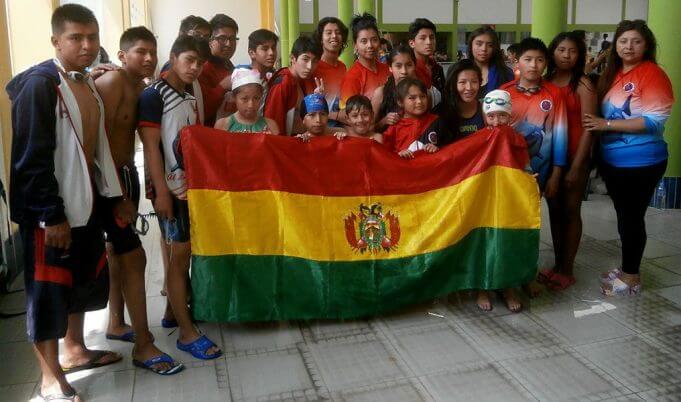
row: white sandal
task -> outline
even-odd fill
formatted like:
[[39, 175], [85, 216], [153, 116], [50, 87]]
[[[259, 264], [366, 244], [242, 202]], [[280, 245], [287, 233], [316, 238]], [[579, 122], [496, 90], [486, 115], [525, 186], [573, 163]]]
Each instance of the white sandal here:
[[641, 290], [641, 284], [639, 283], [633, 286], [630, 286], [619, 278], [615, 278], [615, 279], [608, 283], [601, 284], [601, 292], [606, 296], [634, 296], [640, 294]]
[[620, 279], [623, 273], [620, 268], [615, 268], [601, 274], [600, 277], [600, 282], [603, 284], [609, 284], [616, 279]]
[[58, 393], [46, 395], [43, 395], [39, 392], [37, 396], [44, 402], [60, 402], [64, 401], [69, 402], [73, 402], [78, 395], [74, 390], [71, 394]]

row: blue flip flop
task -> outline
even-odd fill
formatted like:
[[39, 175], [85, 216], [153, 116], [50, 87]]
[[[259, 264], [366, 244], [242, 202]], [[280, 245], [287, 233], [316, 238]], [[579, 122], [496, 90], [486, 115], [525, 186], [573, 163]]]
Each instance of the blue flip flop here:
[[221, 350], [212, 354], [207, 354], [207, 350], [213, 347], [217, 347], [217, 345], [210, 340], [204, 335], [202, 335], [194, 341], [187, 344], [184, 344], [177, 340], [176, 345], [179, 350], [184, 351], [190, 353], [194, 357], [198, 359], [207, 360], [214, 359], [223, 355]]
[[167, 329], [170, 328], [174, 328], [178, 327], [178, 322], [174, 319], [168, 319], [162, 318], [161, 323], [162, 327]]
[[[174, 360], [167, 354], [163, 354], [150, 359], [143, 362], [133, 359], [133, 364], [138, 367], [142, 368], [147, 369], [157, 374], [162, 375], [172, 375], [178, 373], [184, 369], [184, 365]], [[160, 370], [155, 368], [154, 366], [160, 363], [168, 363], [172, 366], [166, 370]]]
[[133, 343], [135, 342], [135, 332], [131, 330], [131, 331], [128, 332], [122, 335], [108, 334], [107, 332], [106, 336], [106, 339], [110, 340], [114, 340]]

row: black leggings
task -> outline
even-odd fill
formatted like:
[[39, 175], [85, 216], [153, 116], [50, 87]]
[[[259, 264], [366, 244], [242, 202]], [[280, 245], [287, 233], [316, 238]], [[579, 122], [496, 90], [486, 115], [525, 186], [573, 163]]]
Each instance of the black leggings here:
[[639, 274], [640, 265], [647, 239], [645, 224], [645, 214], [654, 192], [666, 169], [667, 163], [666, 160], [657, 164], [648, 166], [632, 168], [620, 168], [612, 166], [604, 162], [601, 163], [600, 170], [610, 196], [613, 201], [617, 217], [618, 230], [622, 245], [622, 271], [628, 274]]

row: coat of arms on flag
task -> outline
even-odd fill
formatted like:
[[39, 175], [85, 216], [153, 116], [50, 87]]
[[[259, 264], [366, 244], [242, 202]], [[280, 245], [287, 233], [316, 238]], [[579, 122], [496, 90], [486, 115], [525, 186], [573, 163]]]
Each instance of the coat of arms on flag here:
[[367, 252], [377, 253], [383, 250], [387, 252], [396, 249], [401, 236], [399, 220], [397, 216], [390, 211], [384, 214], [382, 205], [379, 203], [374, 204], [369, 207], [362, 203], [359, 207], [358, 214], [352, 212], [344, 219], [346, 238], [352, 249], [361, 253]]

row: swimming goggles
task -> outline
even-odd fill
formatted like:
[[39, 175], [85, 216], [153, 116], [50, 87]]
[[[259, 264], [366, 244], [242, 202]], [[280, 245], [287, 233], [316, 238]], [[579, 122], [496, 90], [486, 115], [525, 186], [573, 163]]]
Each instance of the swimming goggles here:
[[485, 97], [483, 101], [486, 104], [490, 104], [494, 103], [497, 105], [502, 106], [510, 103], [510, 102], [502, 98]]
[[524, 93], [535, 94], [539, 92], [540, 92], [541, 88], [540, 86], [534, 87], [526, 88], [522, 86], [517, 84], [516, 86], [516, 90], [521, 93]]

